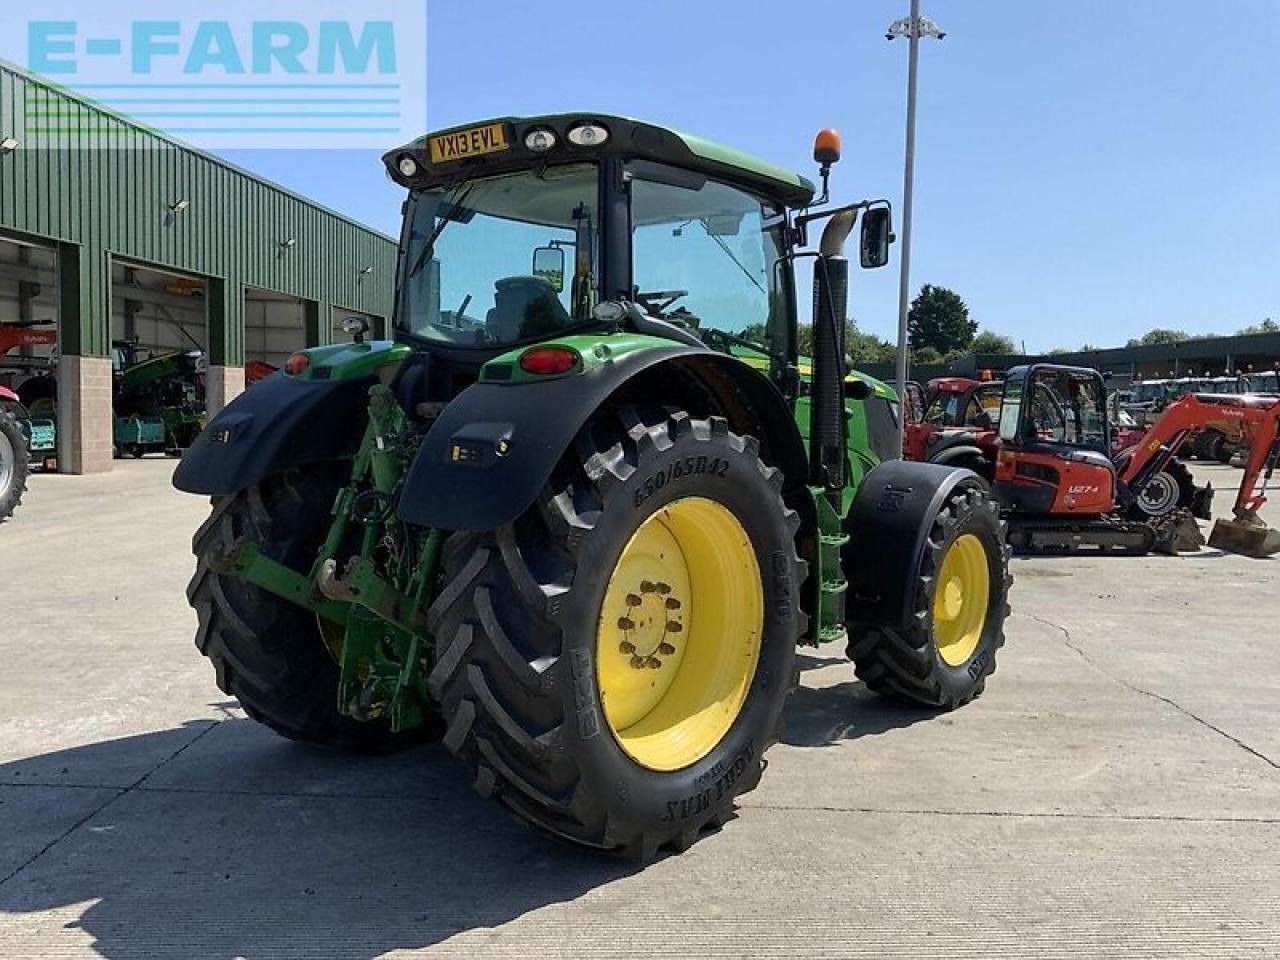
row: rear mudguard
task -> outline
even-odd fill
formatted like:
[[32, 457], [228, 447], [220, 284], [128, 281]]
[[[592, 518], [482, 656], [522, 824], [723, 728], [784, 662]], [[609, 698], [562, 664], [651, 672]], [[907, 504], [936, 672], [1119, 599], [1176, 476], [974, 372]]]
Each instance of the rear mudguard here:
[[946, 447], [930, 457], [929, 462], [941, 465], [949, 465], [966, 460], [976, 460], [980, 462], [985, 461], [986, 455], [978, 446], [971, 444], [959, 444]]
[[173, 476], [173, 486], [190, 493], [230, 496], [290, 467], [354, 457], [368, 420], [364, 415], [369, 388], [377, 381], [374, 376], [345, 380], [302, 380], [276, 372], [253, 386], [216, 415], [185, 452]]
[[[596, 411], [626, 386], [627, 402], [687, 403], [695, 416], [716, 412], [726, 417], [735, 431], [757, 436], [766, 460], [783, 470], [798, 496], [786, 498], [803, 511], [807, 459], [796, 423], [783, 397], [768, 379], [731, 356], [680, 344], [630, 353], [579, 375], [529, 382], [480, 382], [469, 387], [453, 400], [430, 430], [406, 478], [398, 506], [401, 519], [424, 527], [475, 532], [495, 529], [513, 521], [530, 506], [580, 429]], [[813, 529], [812, 503], [802, 520]]]
[[881, 463], [863, 481], [845, 518], [845, 530], [851, 537], [841, 556], [849, 585], [846, 617], [848, 621], [894, 628], [905, 627], [913, 614], [918, 570], [934, 517], [955, 489], [979, 483], [979, 478], [973, 471], [935, 464], [900, 460]]

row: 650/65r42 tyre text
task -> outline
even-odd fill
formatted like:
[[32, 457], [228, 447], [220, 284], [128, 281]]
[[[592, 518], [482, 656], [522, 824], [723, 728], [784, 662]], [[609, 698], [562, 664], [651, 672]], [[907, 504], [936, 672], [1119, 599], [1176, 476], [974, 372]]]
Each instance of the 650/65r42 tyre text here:
[[386, 720], [358, 722], [337, 711], [339, 671], [315, 616], [307, 610], [235, 576], [212, 571], [206, 559], [214, 548], [226, 549], [241, 535], [261, 541], [267, 555], [301, 573], [309, 570], [327, 532], [333, 500], [350, 467], [346, 463], [291, 470], [232, 496], [214, 497], [212, 514], [192, 540], [198, 564], [187, 595], [198, 616], [197, 647], [213, 663], [219, 688], [237, 699], [249, 716], [290, 739], [347, 749], [381, 752], [399, 747], [421, 738], [422, 731], [393, 735]]
[[445, 549], [443, 587], [428, 616], [440, 650], [429, 682], [449, 725], [443, 742], [467, 765], [476, 787], [533, 825], [581, 844], [647, 858], [666, 845], [682, 850], [708, 826], [730, 818], [735, 797], [758, 784], [764, 752], [775, 740], [793, 673], [794, 647], [804, 623], [798, 600], [806, 571], [794, 548], [799, 517], [783, 503], [781, 473], [761, 462], [755, 439], [732, 434], [723, 419], [695, 420], [686, 413], [623, 407], [598, 414], [584, 429], [532, 507], [512, 524], [484, 534], [455, 534]]

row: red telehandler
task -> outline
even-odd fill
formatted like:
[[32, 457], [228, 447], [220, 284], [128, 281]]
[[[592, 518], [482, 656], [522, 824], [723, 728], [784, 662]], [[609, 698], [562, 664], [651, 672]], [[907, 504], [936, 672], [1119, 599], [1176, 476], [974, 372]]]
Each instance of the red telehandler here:
[[[1251, 395], [1189, 394], [1171, 403], [1138, 443], [1111, 457], [1104, 380], [1096, 370], [1045, 364], [1014, 368], [1006, 376], [999, 426], [1001, 445], [995, 472], [995, 493], [1009, 515], [1009, 544], [1021, 552], [1070, 552], [1089, 548], [1111, 553], [1144, 554], [1156, 547], [1162, 531], [1150, 517], [1162, 516], [1161, 504], [1146, 502], [1141, 498], [1180, 496], [1176, 485], [1162, 492], [1162, 484], [1153, 482], [1174, 459], [1174, 452], [1209, 423], [1226, 419], [1239, 422], [1248, 438], [1251, 453], [1234, 508], [1234, 520], [1218, 520], [1208, 544], [1226, 551], [1260, 558], [1280, 552], [1280, 532], [1267, 528], [1258, 516], [1280, 449], [1280, 398]], [[1192, 511], [1207, 517], [1208, 489]]]

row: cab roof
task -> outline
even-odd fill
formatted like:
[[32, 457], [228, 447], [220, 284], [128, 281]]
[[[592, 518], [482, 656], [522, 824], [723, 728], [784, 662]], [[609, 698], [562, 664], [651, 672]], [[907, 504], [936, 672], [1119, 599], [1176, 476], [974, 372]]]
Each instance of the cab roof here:
[[[602, 154], [668, 163], [731, 182], [753, 190], [795, 209], [810, 204], [816, 189], [809, 179], [742, 151], [696, 136], [644, 121], [606, 114], [573, 113], [523, 117], [499, 117], [432, 132], [385, 154], [383, 158], [392, 179], [406, 187], [433, 187], [452, 182], [461, 174], [469, 177], [494, 175], [531, 166], [541, 160], [553, 163], [581, 162]], [[444, 142], [450, 136], [466, 132], [491, 130], [496, 124], [501, 126], [501, 138], [490, 132], [479, 141], [486, 151], [458, 158], [441, 159], [432, 149], [432, 141]], [[575, 146], [566, 138], [570, 128], [589, 122], [605, 127], [609, 137], [599, 146]], [[548, 129], [556, 135], [556, 144], [546, 152], [536, 153], [525, 148], [525, 136], [536, 129]], [[401, 174], [398, 163], [407, 154], [415, 160], [420, 170], [410, 178]]]

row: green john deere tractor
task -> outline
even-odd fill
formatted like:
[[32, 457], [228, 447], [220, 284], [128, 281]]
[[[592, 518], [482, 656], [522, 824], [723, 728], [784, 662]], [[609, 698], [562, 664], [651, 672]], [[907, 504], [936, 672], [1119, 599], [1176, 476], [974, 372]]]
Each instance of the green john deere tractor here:
[[[430, 135], [386, 155], [388, 173], [406, 189], [393, 342], [365, 342], [362, 321], [349, 321], [354, 343], [305, 350], [221, 412], [195, 442], [174, 476], [179, 489], [213, 496], [213, 513], [194, 538], [199, 567], [188, 592], [199, 618], [197, 644], [250, 715], [292, 739], [378, 750], [434, 735], [463, 762], [476, 788], [536, 827], [578, 843], [646, 858], [662, 847], [681, 849], [731, 815], [734, 797], [756, 786], [796, 677], [795, 646], [846, 640], [858, 676], [878, 692], [946, 709], [979, 694], [1002, 641], [1009, 579], [999, 514], [969, 471], [889, 459], [896, 448], [895, 395], [847, 369], [842, 340], [849, 274], [843, 244], [860, 217], [860, 264], [883, 266], [893, 236], [884, 201], [823, 208], [809, 180], [706, 140], [618, 116], [565, 115], [500, 119]], [[794, 264], [814, 256], [814, 356], [799, 357]], [[826, 134], [815, 151], [824, 185], [839, 144]], [[826, 221], [817, 254], [801, 253], [811, 224]]]

